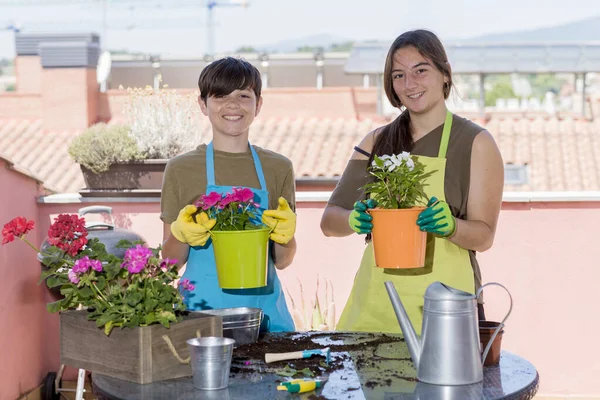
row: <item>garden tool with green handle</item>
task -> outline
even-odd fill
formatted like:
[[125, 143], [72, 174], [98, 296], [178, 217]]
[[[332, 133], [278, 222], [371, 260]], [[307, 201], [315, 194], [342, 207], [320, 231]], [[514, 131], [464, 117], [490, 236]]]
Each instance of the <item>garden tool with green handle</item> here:
[[321, 349], [306, 350], [302, 351], [283, 353], [265, 353], [265, 362], [268, 363], [279, 361], [296, 359], [309, 358], [315, 355], [321, 356], [325, 357], [327, 365], [330, 361], [330, 349], [328, 346], [327, 348]]
[[295, 379], [290, 381], [282, 382], [282, 384], [277, 386], [277, 391], [286, 391], [290, 393], [302, 393], [312, 391], [320, 387], [324, 384], [324, 380], [320, 380], [306, 379], [308, 380], [300, 379]]

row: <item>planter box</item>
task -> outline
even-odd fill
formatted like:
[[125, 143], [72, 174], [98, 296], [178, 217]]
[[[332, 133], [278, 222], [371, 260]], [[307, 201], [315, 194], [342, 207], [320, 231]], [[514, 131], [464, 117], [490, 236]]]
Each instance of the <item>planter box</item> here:
[[170, 348], [169, 342], [162, 337], [166, 335], [179, 357], [184, 360], [190, 356], [186, 341], [197, 336], [197, 330], [202, 337], [213, 336], [222, 336], [222, 318], [215, 316], [191, 311], [181, 322], [172, 325], [168, 329], [159, 324], [131, 329], [114, 328], [109, 336], [105, 335], [104, 330], [96, 327], [96, 322], [87, 320], [87, 311], [67, 311], [60, 313], [60, 346], [61, 364], [84, 369], [135, 383], [143, 384], [193, 375], [190, 362], [181, 363]]
[[83, 166], [80, 166], [82, 171], [86, 189], [80, 191], [82, 196], [99, 196], [114, 195], [115, 192], [125, 192], [127, 196], [139, 194], [154, 194], [160, 196], [164, 172], [168, 160], [164, 159], [143, 160], [143, 161], [115, 164], [111, 165], [107, 171], [96, 174]]

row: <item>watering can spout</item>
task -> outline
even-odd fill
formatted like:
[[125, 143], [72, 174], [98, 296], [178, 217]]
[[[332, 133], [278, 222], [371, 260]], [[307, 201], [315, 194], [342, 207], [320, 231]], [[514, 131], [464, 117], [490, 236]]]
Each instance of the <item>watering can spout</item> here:
[[404, 336], [405, 341], [409, 349], [410, 354], [415, 367], [418, 371], [421, 351], [421, 345], [415, 331], [402, 303], [392, 282], [388, 281], [384, 283], [389, 296], [397, 318]]

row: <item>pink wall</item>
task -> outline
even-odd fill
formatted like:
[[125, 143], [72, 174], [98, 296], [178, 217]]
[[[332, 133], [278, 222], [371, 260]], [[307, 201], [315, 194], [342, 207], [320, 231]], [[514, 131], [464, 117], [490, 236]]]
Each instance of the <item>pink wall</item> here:
[[[600, 396], [600, 388], [597, 381], [600, 370], [599, 352], [596, 345], [600, 323], [596, 318], [597, 295], [600, 279], [599, 259], [600, 250], [593, 238], [600, 220], [600, 202], [558, 203], [504, 204], [494, 248], [480, 256], [485, 282], [497, 281], [507, 287], [512, 294], [514, 303], [513, 312], [507, 321], [503, 341], [504, 348], [527, 358], [538, 368], [541, 378], [540, 394], [560, 395]], [[500, 288], [490, 287], [485, 293], [489, 318], [501, 319], [508, 306], [507, 297]]]
[[[2, 325], [0, 332], [0, 347], [3, 361], [0, 365], [0, 400], [17, 398], [21, 394], [37, 386], [50, 368], [54, 366], [54, 360], [50, 360], [46, 338], [48, 322], [51, 318], [46, 311], [47, 291], [45, 287], [36, 285], [40, 272], [40, 265], [36, 262], [36, 253], [22, 241], [18, 240], [0, 247], [0, 271], [2, 275], [0, 282], [0, 318]], [[17, 216], [23, 216], [36, 222], [36, 229], [27, 236], [34, 245], [39, 245], [38, 210], [36, 199], [38, 187], [36, 181], [8, 168], [6, 162], [0, 158], [0, 205], [0, 227]]]
[[[502, 347], [530, 360], [540, 372], [541, 384], [539, 395], [575, 395], [600, 396], [600, 390], [595, 382], [600, 370], [600, 360], [587, 355], [596, 354], [595, 341], [600, 324], [594, 319], [591, 305], [597, 303], [592, 297], [600, 281], [600, 271], [597, 260], [600, 253], [593, 245], [591, 237], [600, 218], [600, 201], [580, 203], [504, 203], [494, 247], [479, 256], [485, 282], [495, 281], [504, 284], [510, 291], [514, 300], [513, 311], [507, 322]], [[363, 237], [325, 238], [318, 227], [324, 203], [300, 203], [298, 207], [299, 223], [297, 230], [298, 252], [294, 263], [280, 274], [282, 282], [296, 302], [296, 308], [300, 308], [300, 282], [303, 287], [305, 303], [313, 302], [317, 279], [321, 278], [320, 299], [322, 308], [325, 301], [324, 283], [326, 278], [333, 283], [336, 314], [338, 319], [349, 294], [364, 246]], [[141, 234], [153, 246], [160, 242], [162, 234], [158, 203], [103, 203], [112, 207], [120, 227], [127, 227]], [[508, 305], [507, 297], [500, 288], [490, 287], [485, 290], [488, 319], [501, 319]], [[93, 204], [43, 204], [40, 209], [40, 227], [45, 230], [53, 217], [62, 212], [76, 212], [79, 207]]]

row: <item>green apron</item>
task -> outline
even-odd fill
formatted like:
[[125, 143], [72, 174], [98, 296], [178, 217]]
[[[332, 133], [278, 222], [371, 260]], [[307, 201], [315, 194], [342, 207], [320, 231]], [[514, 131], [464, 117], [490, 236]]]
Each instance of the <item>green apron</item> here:
[[[428, 234], [426, 252], [425, 267], [402, 270], [379, 268], [375, 266], [374, 254], [371, 242], [366, 247], [348, 301], [340, 317], [336, 330], [347, 331], [402, 333], [384, 285], [385, 280], [393, 282], [416, 332], [420, 335], [423, 315], [424, 292], [431, 283], [438, 281], [465, 292], [474, 293], [475, 288], [474, 275], [468, 251], [443, 238], [436, 237], [432, 234]], [[444, 183], [445, 179], [446, 155], [452, 123], [452, 114], [447, 111], [438, 157], [418, 156], [419, 161], [424, 164], [426, 171], [436, 171], [428, 179], [424, 189], [428, 197], [435, 197], [445, 201]]]

